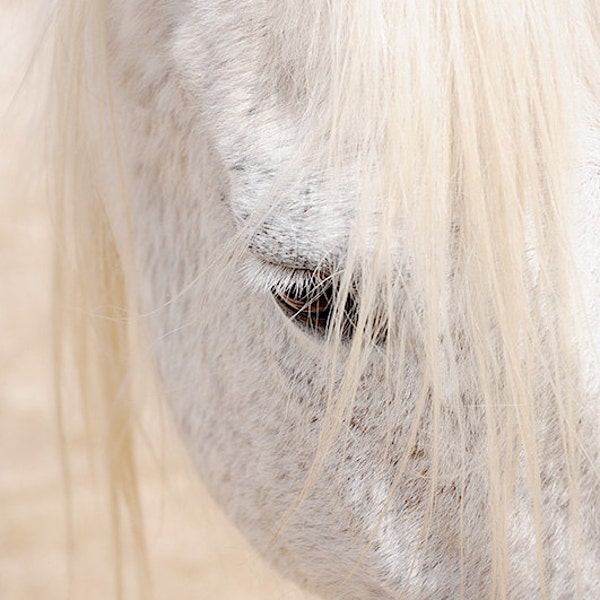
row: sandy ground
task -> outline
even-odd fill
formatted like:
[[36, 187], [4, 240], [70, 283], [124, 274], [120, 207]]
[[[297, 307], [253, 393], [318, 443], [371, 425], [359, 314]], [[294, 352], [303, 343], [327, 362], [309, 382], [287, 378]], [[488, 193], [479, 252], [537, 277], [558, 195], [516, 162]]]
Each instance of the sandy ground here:
[[[83, 428], [75, 423], [67, 433], [71, 451], [74, 535], [73, 561], [66, 560], [65, 507], [53, 398], [51, 393], [50, 308], [52, 225], [44, 181], [43, 115], [36, 108], [44, 78], [43, 68], [28, 69], [30, 52], [43, 33], [45, 1], [37, 0], [2, 0], [0, 7], [0, 439], [0, 600], [104, 599], [113, 597], [113, 580], [110, 565], [111, 545], [99, 487], [89, 470]], [[310, 600], [308, 596], [274, 574], [229, 524], [205, 494], [190, 471], [178, 445], [167, 433], [163, 441], [142, 459], [140, 470], [148, 520], [148, 537], [155, 599], [255, 600]], [[27, 85], [21, 85], [24, 72], [28, 72]], [[125, 561], [124, 570], [132, 569], [131, 561]], [[37, 25], [31, 28], [33, 14]]]

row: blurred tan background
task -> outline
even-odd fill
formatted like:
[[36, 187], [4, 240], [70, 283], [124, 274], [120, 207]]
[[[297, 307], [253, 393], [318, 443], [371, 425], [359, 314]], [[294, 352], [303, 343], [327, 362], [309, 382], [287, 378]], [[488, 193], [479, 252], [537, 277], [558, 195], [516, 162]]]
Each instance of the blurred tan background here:
[[[65, 507], [52, 388], [50, 299], [52, 248], [51, 210], [45, 188], [45, 160], [43, 96], [47, 73], [41, 61], [32, 64], [33, 53], [49, 54], [43, 40], [48, 21], [49, 0], [0, 0], [0, 600], [108, 599], [115, 596], [110, 561], [112, 551], [101, 490], [90, 473], [83, 428], [72, 418], [67, 433], [71, 454], [74, 536], [73, 561], [66, 560]], [[143, 459], [140, 470], [147, 518], [150, 561], [156, 599], [243, 600], [309, 600], [309, 596], [275, 575], [236, 532], [207, 497], [186, 464], [185, 458], [166, 425], [160, 438]], [[126, 570], [134, 568], [128, 559], [122, 567]]]

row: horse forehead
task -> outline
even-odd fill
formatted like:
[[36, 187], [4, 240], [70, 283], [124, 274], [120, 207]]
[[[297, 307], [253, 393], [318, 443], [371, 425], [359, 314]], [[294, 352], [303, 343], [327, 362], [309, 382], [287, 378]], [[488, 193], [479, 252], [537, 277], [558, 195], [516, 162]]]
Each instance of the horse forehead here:
[[247, 229], [253, 234], [249, 246], [265, 260], [299, 268], [313, 268], [344, 254], [351, 228], [357, 181], [351, 177], [342, 177], [336, 191], [328, 183], [328, 174], [310, 160], [296, 161], [299, 132], [310, 130], [311, 123], [300, 122], [294, 112], [293, 99], [279, 92], [278, 64], [292, 70], [295, 60], [303, 56], [303, 35], [294, 35], [295, 48], [282, 42], [283, 32], [299, 33], [294, 23], [286, 23], [284, 18], [303, 13], [301, 7], [287, 12], [283, 7], [290, 2], [241, 4], [238, 0], [197, 0], [184, 3], [186, 10], [178, 9], [178, 28], [172, 39], [172, 54], [185, 86], [198, 98], [217, 153], [222, 161], [227, 175], [228, 187], [226, 199], [238, 229]]
[[[267, 65], [270, 43], [264, 36], [249, 36], [250, 25], [231, 22], [231, 12], [220, 10], [229, 3], [213, 2], [207, 4], [219, 7], [208, 30], [198, 31], [198, 14], [206, 14], [206, 6], [183, 23], [174, 37], [172, 53], [183, 84], [198, 102], [199, 122], [203, 122], [225, 174], [225, 199], [238, 229], [250, 234], [250, 248], [267, 261], [297, 268], [314, 269], [345, 254], [356, 200], [356, 172], [351, 165], [343, 165], [335, 180], [320, 161], [299, 145], [303, 135], [310, 134], [318, 125], [304, 118], [293, 96], [285, 92], [277, 66]], [[284, 59], [271, 53], [274, 64]], [[234, 29], [224, 31], [229, 21]]]

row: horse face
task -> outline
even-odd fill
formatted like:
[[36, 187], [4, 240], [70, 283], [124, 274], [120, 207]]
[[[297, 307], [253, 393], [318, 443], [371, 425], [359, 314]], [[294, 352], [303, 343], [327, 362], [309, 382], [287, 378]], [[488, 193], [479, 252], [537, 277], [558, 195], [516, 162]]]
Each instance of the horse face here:
[[[303, 154], [303, 164], [297, 164], [294, 143], [311, 124], [303, 120], [303, 95], [284, 80], [292, 76], [268, 38], [279, 22], [266, 18], [274, 7], [250, 2], [247, 14], [233, 2], [167, 3], [148, 7], [132, 1], [112, 4], [111, 63], [116, 97], [130, 170], [133, 175], [132, 220], [139, 267], [142, 308], [148, 314], [153, 347], [166, 397], [195, 464], [206, 485], [247, 537], [284, 572], [313, 590], [344, 599], [395, 598], [400, 584], [429, 589], [416, 570], [407, 577], [402, 565], [409, 564], [420, 535], [414, 516], [423, 510], [424, 483], [418, 465], [428, 461], [424, 452], [416, 451], [414, 469], [397, 504], [385, 507], [399, 457], [378, 452], [391, 434], [381, 418], [388, 400], [381, 385], [386, 365], [380, 359], [371, 362], [359, 384], [352, 427], [339, 435], [344, 455], [327, 454], [320, 474], [299, 508], [290, 512], [306, 483], [324, 417], [331, 379], [343, 376], [333, 371], [324, 337], [309, 334], [291, 322], [272, 298], [271, 289], [293, 277], [308, 277], [344, 253], [353, 210], [352, 192], [329, 195], [326, 172]], [[230, 260], [231, 242], [251, 220], [251, 249], [239, 260]], [[450, 590], [457, 581], [449, 563], [431, 568]], [[409, 397], [415, 370], [406, 366], [405, 395]], [[402, 408], [395, 435], [399, 435], [410, 414]], [[338, 348], [340, 366], [348, 348]], [[258, 213], [258, 226], [250, 219]]]
[[[132, 219], [140, 276], [141, 296], [165, 393], [187, 447], [207, 487], [251, 541], [285, 573], [326, 597], [362, 600], [456, 596], [462, 592], [459, 564], [474, 566], [462, 589], [466, 597], [482, 597], [488, 593], [490, 539], [482, 491], [487, 483], [477, 458], [485, 455], [485, 422], [475, 408], [468, 415], [465, 431], [446, 406], [439, 440], [448, 440], [433, 490], [429, 472], [434, 444], [427, 426], [414, 432], [415, 415], [422, 395], [417, 348], [405, 347], [402, 361], [390, 365], [377, 347], [360, 370], [351, 416], [336, 435], [316, 477], [303, 496], [332, 388], [344, 381], [344, 364], [351, 350], [340, 344], [335, 358], [324, 337], [309, 335], [290, 322], [273, 299], [270, 291], [294, 278], [309, 279], [315, 271], [331, 271], [346, 253], [356, 206], [357, 168], [341, 160], [335, 177], [303, 146], [307, 133], [320, 130], [311, 107], [310, 86], [302, 76], [309, 46], [303, 8], [297, 4], [224, 0], [145, 2], [130, 0], [111, 4], [111, 65], [129, 169], [133, 175]], [[519, 567], [519, 597], [537, 594], [535, 542], [531, 523], [525, 518], [510, 534], [511, 557]], [[391, 368], [402, 385], [391, 410], [385, 380]], [[472, 461], [465, 465], [452, 442], [462, 436]], [[527, 492], [514, 495], [515, 513], [526, 512]], [[396, 489], [398, 467], [406, 457], [400, 489]], [[565, 511], [554, 520], [564, 526]], [[423, 408], [422, 421], [434, 418]], [[468, 483], [460, 479], [468, 468]], [[245, 248], [239, 258], [239, 239]], [[300, 496], [302, 504], [290, 512]]]

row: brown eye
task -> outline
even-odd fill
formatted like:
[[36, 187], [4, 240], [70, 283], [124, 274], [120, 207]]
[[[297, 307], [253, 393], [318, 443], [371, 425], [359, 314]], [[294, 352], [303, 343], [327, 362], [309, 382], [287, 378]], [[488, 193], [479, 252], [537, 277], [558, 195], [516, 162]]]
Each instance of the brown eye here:
[[[271, 290], [275, 300], [281, 309], [293, 322], [306, 328], [313, 332], [325, 334], [335, 314], [335, 301], [337, 292], [333, 285], [320, 281], [312, 280], [300, 285], [295, 284], [284, 289], [275, 288]], [[342, 328], [342, 336], [349, 339], [352, 335], [356, 321], [357, 306], [353, 296], [349, 295], [344, 305], [344, 322]]]
[[332, 286], [316, 286], [312, 288], [308, 285], [304, 286], [294, 285], [284, 290], [272, 289], [272, 293], [277, 303], [282, 310], [291, 320], [312, 330], [326, 331], [333, 309], [333, 291]]

